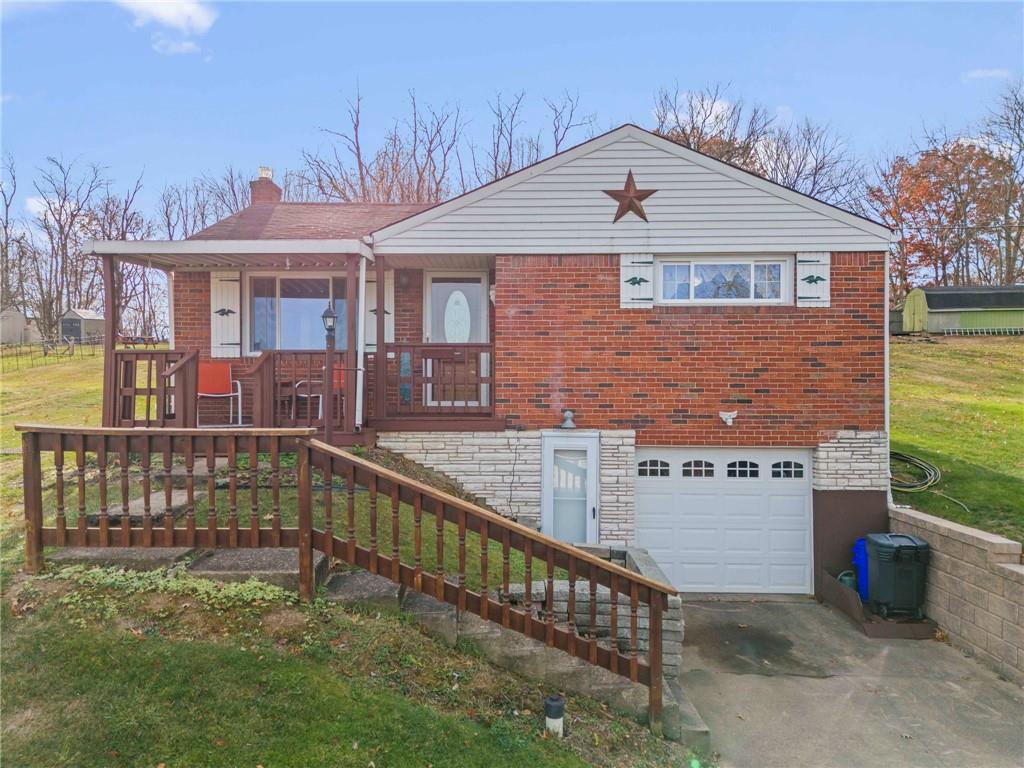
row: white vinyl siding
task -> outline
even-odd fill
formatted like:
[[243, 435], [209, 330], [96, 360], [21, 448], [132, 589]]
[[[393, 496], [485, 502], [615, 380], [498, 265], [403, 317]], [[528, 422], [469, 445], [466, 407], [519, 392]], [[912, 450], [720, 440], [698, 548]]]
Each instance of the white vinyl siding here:
[[211, 358], [232, 358], [241, 356], [241, 273], [236, 271], [219, 271], [210, 273], [211, 302], [210, 306]]
[[[385, 254], [414, 253], [473, 253], [546, 254], [562, 252], [593, 253], [793, 253], [798, 251], [883, 250], [889, 246], [879, 227], [780, 188], [768, 189], [763, 181], [628, 127], [581, 147], [579, 152], [547, 161], [510, 179], [511, 185], [482, 190], [411, 219], [408, 224], [383, 229], [375, 238], [374, 251]], [[658, 190], [643, 202], [649, 224], [631, 214], [613, 224], [616, 203], [602, 190], [621, 189], [628, 171], [632, 169], [638, 188]]]

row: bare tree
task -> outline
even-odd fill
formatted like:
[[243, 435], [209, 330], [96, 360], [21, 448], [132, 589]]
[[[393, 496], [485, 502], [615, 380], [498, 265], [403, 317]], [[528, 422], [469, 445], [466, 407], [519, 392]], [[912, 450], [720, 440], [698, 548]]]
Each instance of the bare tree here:
[[1024, 220], [1024, 84], [1018, 82], [1004, 90], [997, 107], [989, 116], [984, 125], [982, 135], [986, 148], [1003, 164], [1003, 173], [999, 176], [994, 197], [994, 212], [992, 233], [999, 261], [997, 282], [1008, 286], [1024, 279]]
[[579, 93], [572, 94], [566, 89], [557, 101], [549, 98], [543, 99], [550, 114], [553, 152], [557, 153], [562, 150], [569, 135], [578, 129], [586, 129], [591, 133], [596, 117], [594, 113], [578, 114], [580, 103]]
[[201, 180], [214, 220], [218, 220], [238, 212], [250, 204], [250, 185], [251, 177], [229, 164], [218, 176], [204, 175]]
[[759, 150], [769, 135], [773, 120], [771, 115], [760, 105], [747, 106], [744, 101], [729, 94], [727, 85], [713, 84], [696, 91], [682, 92], [677, 83], [672, 90], [662, 88], [655, 97], [655, 132], [684, 146], [749, 170], [757, 167]]
[[87, 166], [80, 174], [74, 163], [50, 156], [40, 172], [40, 179], [34, 183], [41, 205], [32, 225], [39, 234], [39, 243], [32, 247], [27, 272], [28, 303], [44, 336], [56, 337], [58, 317], [71, 307], [97, 307], [101, 296], [101, 278], [94, 259], [84, 256], [80, 247], [88, 235], [89, 218], [94, 197], [103, 185], [100, 169], [94, 165]]
[[459, 107], [421, 107], [414, 92], [409, 93], [410, 115], [406, 120], [395, 120], [377, 150], [368, 150], [364, 145], [362, 133], [362, 97], [357, 93], [354, 101], [348, 102], [347, 127], [340, 129], [327, 129], [323, 133], [331, 139], [327, 150], [303, 152], [305, 168], [300, 186], [302, 196], [344, 202], [437, 202], [451, 195], [453, 175], [457, 162], [457, 148], [462, 138], [464, 124]]
[[23, 312], [26, 310], [24, 285], [25, 275], [25, 264], [28, 253], [28, 246], [24, 228], [12, 213], [17, 191], [17, 179], [13, 158], [9, 155], [5, 155], [3, 163], [3, 176], [0, 180], [0, 218], [0, 239], [0, 308], [16, 308]]

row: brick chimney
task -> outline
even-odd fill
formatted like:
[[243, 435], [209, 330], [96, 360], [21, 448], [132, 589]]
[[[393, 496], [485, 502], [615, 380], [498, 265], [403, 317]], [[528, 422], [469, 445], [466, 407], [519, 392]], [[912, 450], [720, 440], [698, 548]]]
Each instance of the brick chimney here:
[[254, 180], [250, 182], [251, 200], [251, 204], [268, 202], [273, 203], [282, 201], [282, 190], [273, 180], [273, 170], [265, 166], [260, 166], [258, 173], [258, 177]]

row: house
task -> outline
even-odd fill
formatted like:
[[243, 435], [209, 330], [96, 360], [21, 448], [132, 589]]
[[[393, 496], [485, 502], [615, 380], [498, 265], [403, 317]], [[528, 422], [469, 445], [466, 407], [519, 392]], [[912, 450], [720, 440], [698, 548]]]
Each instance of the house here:
[[903, 309], [903, 331], [909, 333], [916, 332], [941, 333], [949, 331], [993, 332], [1024, 331], [1024, 286], [955, 286], [915, 288], [907, 296]]
[[[171, 297], [171, 350], [111, 352], [105, 374], [104, 426], [179, 425], [228, 421], [223, 403], [196, 400], [184, 371], [208, 361], [228, 362], [242, 389], [244, 423], [263, 427], [313, 425], [338, 445], [374, 442], [454, 477], [498, 511], [565, 541], [645, 546], [680, 589], [704, 592], [812, 593], [817, 569], [846, 569], [854, 537], [887, 528], [887, 264], [890, 230], [628, 124], [440, 205], [286, 204], [268, 172], [253, 181], [251, 206], [182, 242], [93, 242], [92, 251], [103, 258], [108, 289], [118, 259], [166, 269]], [[322, 314], [329, 303], [338, 317], [337, 359], [327, 372]], [[134, 399], [153, 395], [164, 405], [140, 422]], [[116, 324], [117, 301], [106, 304], [107, 340]], [[157, 364], [157, 388], [146, 373]]]
[[13, 308], [6, 308], [0, 311], [0, 344], [9, 345], [14, 345], [40, 342], [41, 338], [35, 319], [26, 317], [21, 311]]
[[102, 337], [104, 333], [104, 324], [103, 315], [96, 311], [83, 308], [73, 308], [66, 311], [59, 319], [59, 336], [62, 341], [69, 341], [82, 342]]

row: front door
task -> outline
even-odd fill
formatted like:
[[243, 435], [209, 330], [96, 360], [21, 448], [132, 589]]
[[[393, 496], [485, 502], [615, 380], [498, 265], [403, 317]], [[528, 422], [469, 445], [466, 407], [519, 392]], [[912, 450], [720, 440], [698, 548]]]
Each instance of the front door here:
[[488, 303], [486, 274], [476, 273], [425, 273], [424, 307], [424, 341], [432, 346], [423, 355], [424, 375], [427, 381], [426, 403], [433, 406], [472, 406], [486, 405], [489, 397], [486, 386], [478, 383], [479, 376], [486, 376], [490, 363], [489, 354], [459, 345], [487, 343], [488, 337]]
[[599, 436], [595, 433], [574, 433], [551, 432], [542, 435], [542, 497], [541, 502], [542, 532], [554, 538], [575, 544], [597, 543], [599, 536], [598, 484], [599, 462]]

